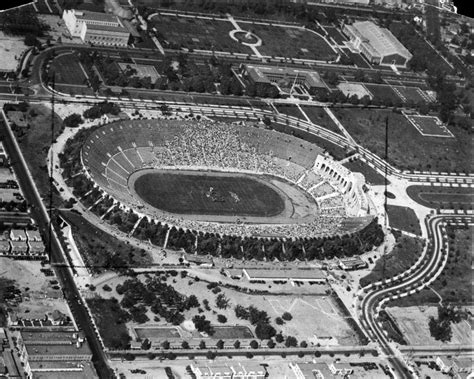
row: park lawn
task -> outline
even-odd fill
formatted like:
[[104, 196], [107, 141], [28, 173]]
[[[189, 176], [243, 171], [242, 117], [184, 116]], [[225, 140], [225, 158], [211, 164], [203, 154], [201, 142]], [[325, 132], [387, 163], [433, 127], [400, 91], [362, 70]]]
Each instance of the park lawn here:
[[[472, 303], [473, 293], [473, 283], [474, 273], [472, 267], [473, 254], [472, 245], [472, 238], [474, 231], [474, 227], [460, 227], [448, 226], [447, 230], [449, 246], [449, 252], [447, 264], [438, 278], [429, 286], [441, 296], [445, 305], [450, 304], [464, 305]], [[398, 300], [396, 305], [405, 307], [415, 305], [419, 305], [438, 304], [440, 300], [437, 294], [430, 289], [424, 289], [420, 292]]]
[[312, 122], [338, 134], [343, 135], [340, 129], [328, 115], [324, 108], [320, 107], [308, 106], [302, 106], [301, 108]]
[[83, 70], [80, 65], [78, 56], [74, 53], [61, 55], [55, 58], [51, 64], [50, 71], [49, 69], [50, 74], [54, 73], [55, 77], [56, 83], [70, 84], [81, 85], [85, 84], [87, 79], [85, 74]]
[[[366, 182], [372, 185], [385, 185], [385, 180], [384, 176], [380, 174], [374, 169], [367, 164], [359, 160], [354, 160], [356, 161], [352, 161], [342, 164], [351, 171], [360, 173], [364, 175]], [[390, 183], [388, 180], [388, 184]]]
[[471, 172], [471, 137], [468, 131], [455, 127], [448, 127], [456, 138], [424, 137], [418, 131], [406, 118], [403, 114], [389, 110], [335, 108], [333, 112], [357, 142], [380, 157], [385, 157], [385, 121], [388, 116], [389, 125], [388, 140], [389, 140], [388, 161], [393, 165], [401, 169], [412, 170], [449, 172], [458, 171]]
[[101, 337], [106, 347], [114, 349], [119, 348], [126, 348], [131, 339], [126, 326], [123, 315], [127, 312], [122, 309], [116, 299], [106, 299], [98, 297], [96, 298], [90, 298], [86, 300], [93, 316]]
[[411, 208], [401, 206], [387, 205], [387, 210], [390, 227], [399, 230], [411, 233], [420, 236], [421, 234], [420, 222], [417, 217], [415, 213]]
[[[27, 112], [29, 125], [28, 129], [16, 128], [15, 134], [25, 160], [33, 177], [39, 192], [43, 198], [49, 198], [50, 190], [50, 183], [46, 159], [53, 137], [54, 139], [63, 131], [62, 120], [56, 113], [53, 118], [54, 122], [52, 123], [52, 110], [40, 104], [30, 104]], [[53, 205], [58, 206], [62, 205], [62, 200], [53, 186]]]
[[303, 28], [288, 27], [272, 25], [248, 24], [240, 22], [240, 26], [244, 29], [249, 30], [262, 39], [262, 45], [256, 48], [260, 53], [265, 56], [293, 58], [328, 61], [336, 58], [336, 54], [324, 38], [317, 34]]
[[[393, 277], [405, 271], [413, 265], [417, 261], [423, 250], [424, 241], [420, 238], [401, 235], [397, 237], [396, 243], [392, 251], [378, 259], [372, 272], [360, 279], [360, 285], [363, 287], [375, 282]], [[383, 271], [384, 264], [385, 259], [385, 275]]]
[[137, 249], [119, 240], [113, 236], [104, 232], [100, 229], [90, 223], [81, 216], [71, 211], [62, 211], [61, 216], [71, 225], [74, 238], [80, 252], [88, 267], [95, 273], [100, 273], [108, 270], [123, 271], [131, 267], [143, 267], [148, 265], [153, 261], [146, 251]]
[[429, 208], [452, 209], [472, 209], [472, 207], [474, 196], [471, 188], [461, 187], [424, 186], [409, 186], [407, 189], [407, 194], [415, 201]]
[[279, 113], [282, 113], [286, 115], [301, 119], [306, 121], [305, 117], [303, 115], [297, 106], [292, 104], [275, 104], [275, 106]]

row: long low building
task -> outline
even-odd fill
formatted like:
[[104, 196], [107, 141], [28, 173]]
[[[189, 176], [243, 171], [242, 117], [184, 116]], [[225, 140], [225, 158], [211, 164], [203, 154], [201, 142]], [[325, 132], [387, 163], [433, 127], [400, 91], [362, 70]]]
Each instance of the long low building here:
[[327, 276], [325, 272], [319, 269], [315, 268], [301, 269], [297, 268], [283, 269], [262, 269], [246, 268], [242, 270], [247, 280], [272, 281], [299, 281], [321, 283], [326, 283]]
[[358, 50], [372, 63], [382, 65], [392, 65], [402, 67], [406, 67], [408, 61], [412, 58], [412, 54], [406, 49], [388, 29], [380, 27], [369, 20], [368, 21], [356, 22], [350, 25], [348, 24], [344, 25], [343, 31], [350, 39], [351, 44], [353, 48]]

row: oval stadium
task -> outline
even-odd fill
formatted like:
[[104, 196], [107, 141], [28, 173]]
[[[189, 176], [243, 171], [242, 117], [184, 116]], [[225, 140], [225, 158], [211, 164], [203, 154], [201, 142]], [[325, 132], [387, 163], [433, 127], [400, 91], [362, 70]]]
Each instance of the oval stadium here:
[[99, 127], [90, 133], [83, 144], [81, 152], [82, 165], [88, 177], [103, 191], [123, 207], [149, 219], [187, 230], [194, 230], [223, 235], [293, 238], [320, 236], [346, 232], [348, 221], [370, 214], [369, 203], [363, 190], [364, 179], [361, 174], [353, 173], [326, 155], [321, 148], [296, 137], [262, 128], [211, 121], [181, 120], [135, 120], [121, 121]]

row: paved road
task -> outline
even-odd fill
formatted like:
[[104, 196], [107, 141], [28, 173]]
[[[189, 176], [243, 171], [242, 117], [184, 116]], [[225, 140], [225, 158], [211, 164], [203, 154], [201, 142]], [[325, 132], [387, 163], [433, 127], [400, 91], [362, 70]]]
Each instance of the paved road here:
[[0, 135], [3, 139], [5, 148], [10, 158], [18, 180], [26, 199], [31, 207], [31, 215], [37, 223], [42, 236], [45, 238], [46, 246], [50, 246], [51, 263], [59, 263], [60, 267], [55, 267], [56, 274], [63, 288], [64, 294], [78, 326], [85, 333], [93, 354], [93, 361], [100, 378], [109, 378], [113, 377], [107, 363], [107, 359], [93, 328], [93, 324], [87, 312], [73, 279], [71, 268], [66, 263], [65, 256], [61, 246], [55, 233], [52, 233], [52, 239], [49, 238], [49, 216], [34, 183], [18, 145], [10, 128], [5, 121], [4, 117], [0, 118]]

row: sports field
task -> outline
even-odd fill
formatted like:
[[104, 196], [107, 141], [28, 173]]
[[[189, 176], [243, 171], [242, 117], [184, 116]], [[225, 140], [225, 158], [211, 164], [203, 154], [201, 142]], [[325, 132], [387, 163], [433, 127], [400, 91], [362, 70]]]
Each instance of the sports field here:
[[154, 207], [170, 213], [185, 214], [226, 215], [268, 217], [280, 214], [284, 209], [284, 201], [276, 191], [256, 178], [246, 175], [215, 173], [177, 173], [151, 172], [138, 177], [134, 186], [136, 192], [146, 202]]
[[215, 333], [211, 336], [215, 339], [249, 339], [254, 338], [254, 335], [248, 326], [241, 326], [235, 325], [237, 326], [213, 326]]
[[426, 136], [439, 137], [446, 137], [450, 138], [454, 137], [450, 130], [440, 121], [438, 117], [430, 116], [415, 115], [406, 116], [408, 119], [422, 135]]

